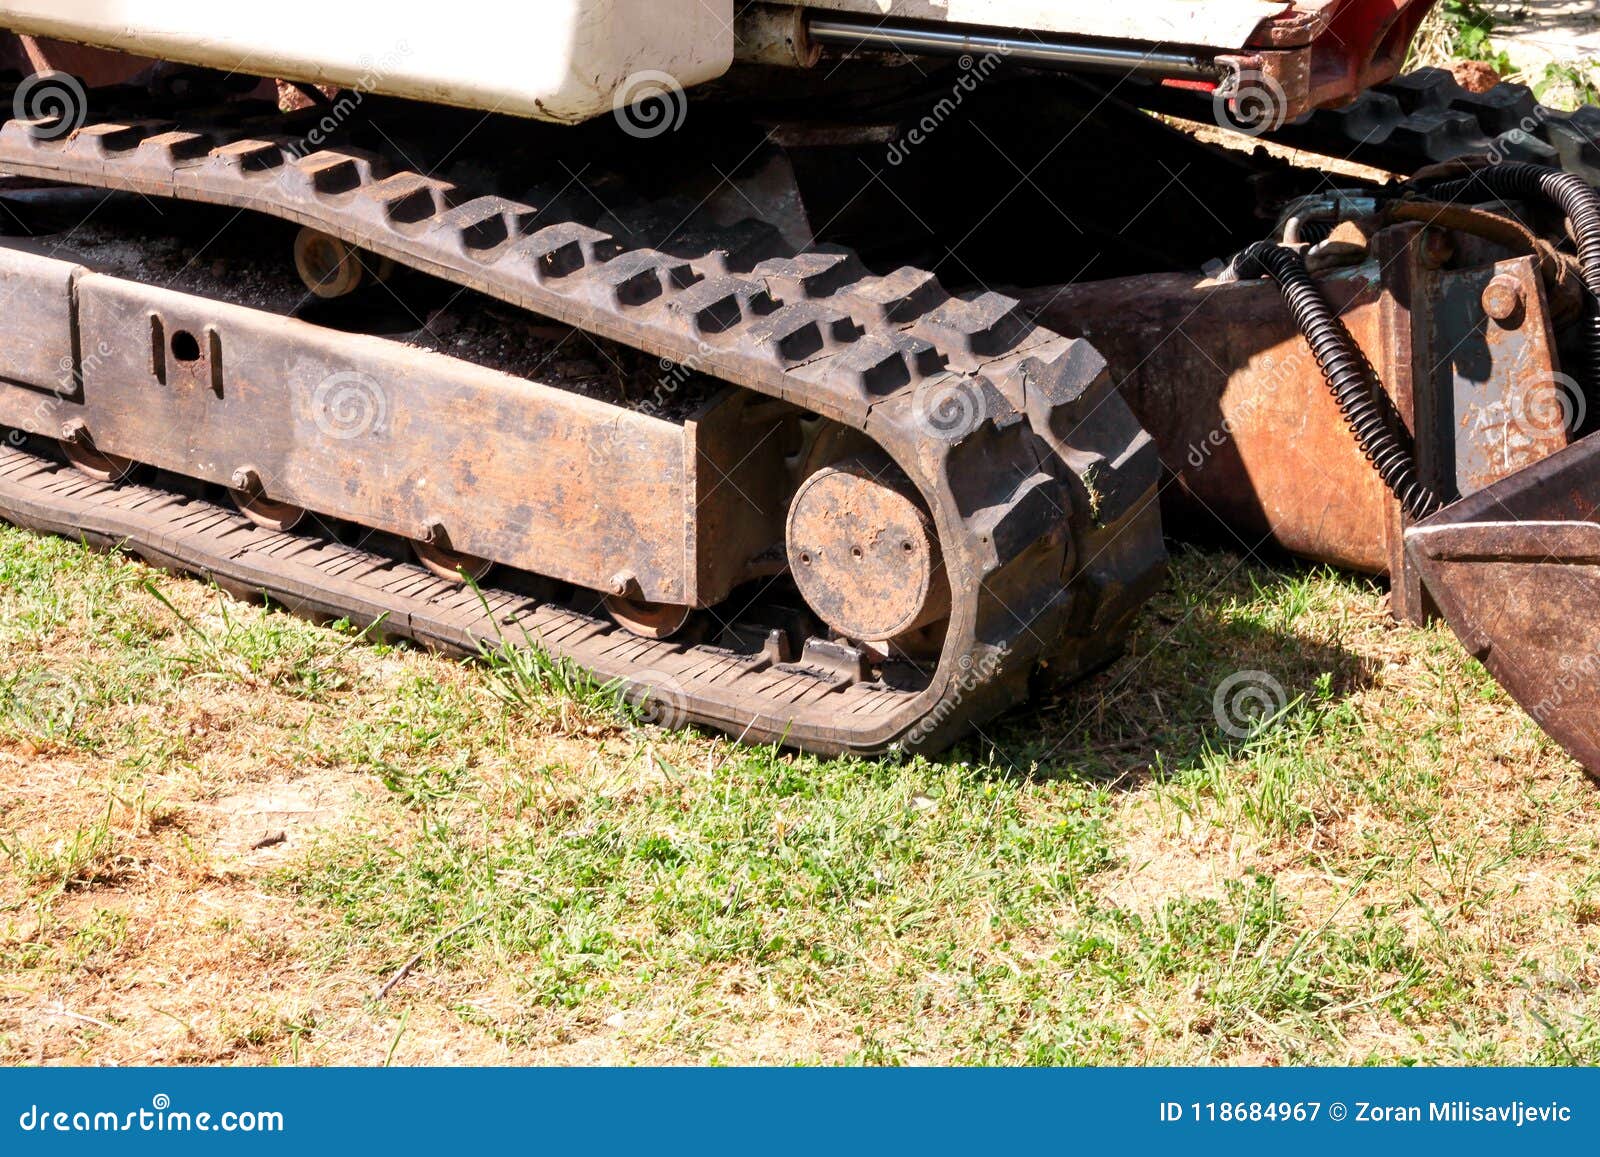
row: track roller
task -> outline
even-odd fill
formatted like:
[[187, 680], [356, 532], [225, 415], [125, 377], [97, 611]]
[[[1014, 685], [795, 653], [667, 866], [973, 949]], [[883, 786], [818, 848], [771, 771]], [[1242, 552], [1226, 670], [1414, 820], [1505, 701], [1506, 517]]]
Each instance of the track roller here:
[[98, 481], [112, 483], [121, 482], [133, 472], [136, 463], [129, 459], [104, 452], [96, 448], [86, 426], [81, 420], [73, 419], [62, 424], [59, 443], [66, 459], [81, 472]]
[[644, 638], [657, 639], [669, 638], [682, 629], [689, 619], [692, 608], [673, 604], [656, 603], [609, 594], [604, 600], [604, 606], [615, 621], [629, 631]]
[[319, 298], [332, 299], [347, 296], [371, 281], [387, 281], [395, 265], [392, 260], [365, 253], [342, 239], [304, 226], [296, 236], [293, 247], [294, 264], [301, 280], [310, 292]]
[[281, 532], [288, 532], [298, 525], [306, 515], [306, 509], [293, 504], [271, 500], [264, 495], [260, 476], [253, 468], [243, 467], [233, 472], [229, 494], [236, 507], [253, 522], [264, 528]]
[[493, 567], [491, 560], [451, 549], [448, 536], [441, 524], [434, 522], [426, 525], [421, 538], [411, 540], [411, 545], [419, 562], [433, 573], [443, 578], [460, 582], [466, 580], [481, 581]]

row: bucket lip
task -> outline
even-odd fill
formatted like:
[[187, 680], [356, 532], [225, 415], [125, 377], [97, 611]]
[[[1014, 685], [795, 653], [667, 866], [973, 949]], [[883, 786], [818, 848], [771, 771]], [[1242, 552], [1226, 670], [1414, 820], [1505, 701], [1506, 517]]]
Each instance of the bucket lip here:
[[1407, 545], [1420, 558], [1453, 562], [1485, 561], [1543, 563], [1562, 565], [1600, 565], [1600, 523], [1587, 520], [1500, 519], [1420, 525], [1405, 532]]

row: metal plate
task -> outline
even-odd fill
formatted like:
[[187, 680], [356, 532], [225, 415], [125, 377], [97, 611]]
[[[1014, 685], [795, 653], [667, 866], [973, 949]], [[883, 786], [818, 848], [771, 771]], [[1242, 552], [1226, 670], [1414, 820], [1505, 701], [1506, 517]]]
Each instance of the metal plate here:
[[[615, 576], [626, 575], [635, 598], [686, 605], [718, 601], [750, 574], [749, 564], [766, 545], [782, 543], [781, 446], [769, 433], [776, 418], [749, 424], [740, 392], [725, 390], [687, 424], [663, 420], [386, 339], [329, 330], [277, 315], [91, 273], [65, 262], [0, 248], [0, 274], [12, 292], [12, 307], [27, 320], [10, 346], [11, 368], [25, 382], [0, 385], [0, 423], [52, 436], [66, 422], [83, 421], [97, 450], [229, 487], [241, 468], [255, 472], [266, 500], [330, 513], [413, 539], [442, 524], [454, 549], [585, 586], [607, 589]], [[36, 392], [59, 366], [82, 379], [81, 401]]]
[[[79, 352], [73, 343], [74, 323], [73, 281], [87, 270], [73, 263], [10, 249], [0, 251], [0, 300], [6, 313], [6, 337], [0, 344], [0, 379], [9, 384], [31, 386], [50, 395], [75, 396], [78, 390]], [[47, 397], [39, 401], [40, 412], [32, 428], [42, 433], [51, 428], [44, 424], [52, 399]]]

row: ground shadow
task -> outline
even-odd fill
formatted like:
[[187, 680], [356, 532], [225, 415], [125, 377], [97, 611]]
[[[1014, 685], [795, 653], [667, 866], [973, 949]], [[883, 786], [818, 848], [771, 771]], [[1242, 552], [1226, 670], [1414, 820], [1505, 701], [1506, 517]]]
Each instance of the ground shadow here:
[[1191, 763], [1207, 751], [1229, 753], [1248, 744], [1261, 713], [1295, 712], [1309, 706], [1327, 707], [1372, 684], [1377, 664], [1347, 649], [1320, 641], [1319, 609], [1313, 592], [1328, 581], [1327, 571], [1292, 562], [1271, 565], [1219, 551], [1177, 545], [1170, 582], [1143, 612], [1124, 657], [1094, 676], [1022, 706], [987, 724], [943, 758], [957, 760], [979, 758], [1007, 775], [1105, 782], [1127, 791], [1147, 781], [1154, 766], [1172, 769]]

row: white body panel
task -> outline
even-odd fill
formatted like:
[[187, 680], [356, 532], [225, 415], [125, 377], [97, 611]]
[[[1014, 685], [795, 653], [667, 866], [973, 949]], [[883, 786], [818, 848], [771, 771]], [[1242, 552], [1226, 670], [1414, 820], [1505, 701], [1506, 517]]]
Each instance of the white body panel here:
[[733, 59], [733, 0], [460, 0], [442, 5], [434, 0], [55, 0], [0, 0], [0, 27], [158, 58], [269, 77], [333, 84], [366, 91], [567, 122], [611, 111], [620, 95], [669, 81], [683, 88], [722, 75]]

